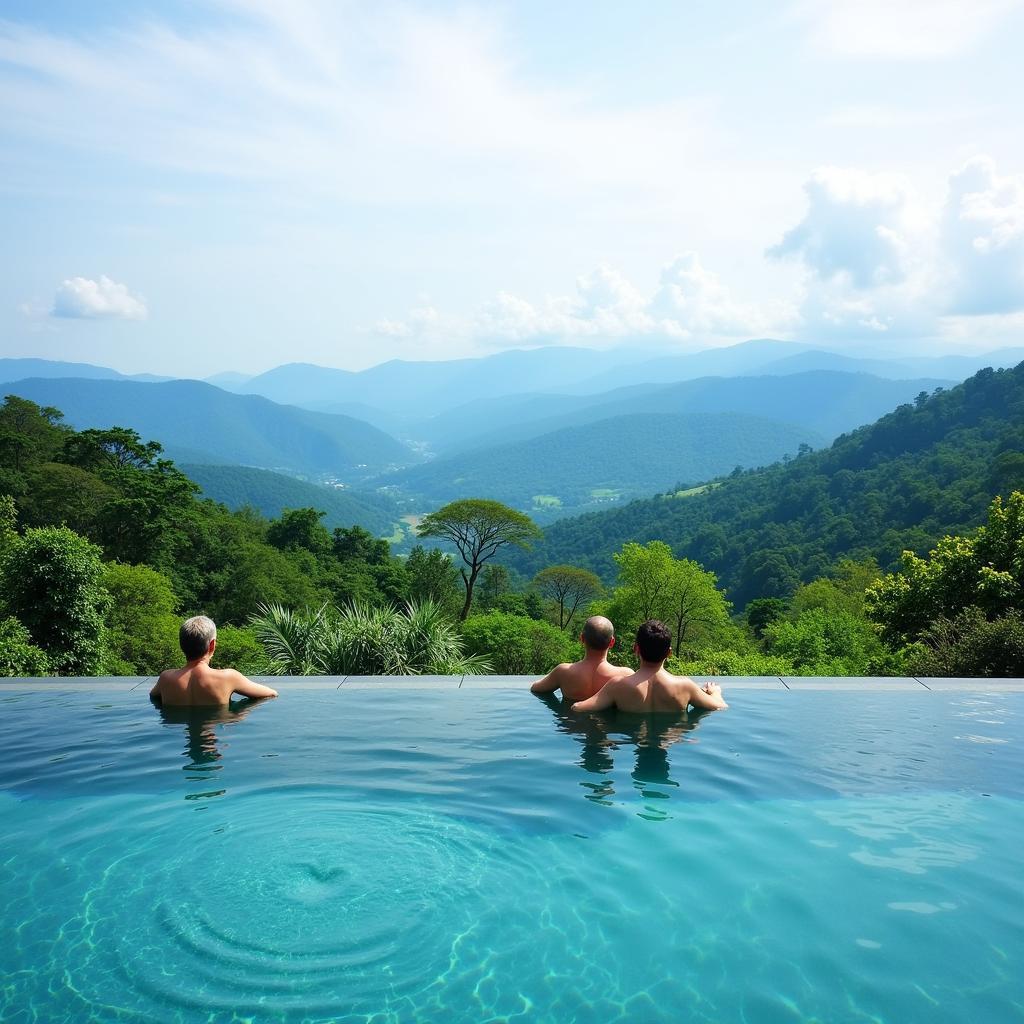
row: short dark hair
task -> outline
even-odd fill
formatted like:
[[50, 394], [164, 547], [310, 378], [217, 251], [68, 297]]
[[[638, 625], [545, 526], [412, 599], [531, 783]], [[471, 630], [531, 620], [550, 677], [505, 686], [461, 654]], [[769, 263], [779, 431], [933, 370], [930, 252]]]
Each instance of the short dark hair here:
[[665, 661], [671, 649], [672, 636], [671, 632], [665, 624], [658, 620], [650, 619], [643, 623], [637, 631], [636, 641], [643, 662], [654, 663]]
[[607, 650], [614, 640], [614, 627], [608, 619], [602, 616], [591, 616], [585, 621], [582, 631], [582, 640], [586, 647], [595, 650]]
[[179, 631], [179, 644], [186, 657], [189, 661], [202, 657], [208, 651], [210, 642], [216, 638], [216, 626], [212, 619], [205, 616], [194, 616], [183, 623]]

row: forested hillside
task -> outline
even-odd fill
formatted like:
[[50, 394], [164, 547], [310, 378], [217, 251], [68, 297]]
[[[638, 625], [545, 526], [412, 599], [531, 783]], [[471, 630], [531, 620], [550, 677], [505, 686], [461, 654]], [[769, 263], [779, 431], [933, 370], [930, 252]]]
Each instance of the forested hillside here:
[[5, 391], [63, 411], [66, 422], [78, 428], [107, 429], [116, 425], [135, 429], [144, 439], [157, 438], [170, 457], [195, 463], [228, 463], [301, 473], [338, 475], [358, 479], [397, 465], [406, 465], [417, 460], [408, 448], [376, 427], [352, 418], [279, 405], [259, 396], [233, 394], [202, 382], [180, 380], [161, 383], [71, 379], [29, 379], [5, 385]]
[[824, 574], [841, 557], [875, 557], [883, 567], [894, 565], [903, 549], [925, 553], [941, 535], [979, 524], [993, 495], [1024, 486], [1024, 366], [1008, 370], [983, 370], [961, 385], [901, 407], [874, 424], [839, 438], [828, 450], [804, 455], [787, 463], [731, 475], [703, 493], [683, 497], [661, 496], [554, 524], [533, 551], [510, 558], [510, 564], [527, 573], [560, 562], [588, 567], [609, 580], [615, 571], [611, 555], [628, 541], [665, 540], [679, 556], [693, 558], [717, 574], [733, 602], [740, 607], [752, 598], [790, 595], [799, 583]]
[[249, 506], [268, 518], [276, 518], [287, 508], [313, 507], [324, 511], [324, 525], [330, 529], [358, 525], [378, 536], [390, 535], [400, 514], [394, 502], [383, 495], [317, 485], [269, 471], [238, 466], [180, 464], [179, 468], [200, 486], [203, 495], [234, 510]]
[[606, 419], [580, 427], [564, 429], [524, 441], [462, 454], [379, 478], [377, 483], [391, 485], [431, 506], [464, 497], [484, 495], [544, 517], [575, 507], [590, 506], [663, 489], [680, 480], [696, 483], [742, 466], [762, 465], [776, 460], [786, 453], [796, 453], [800, 445], [820, 444], [823, 439], [812, 431], [773, 420], [739, 414], [681, 415], [644, 413]]

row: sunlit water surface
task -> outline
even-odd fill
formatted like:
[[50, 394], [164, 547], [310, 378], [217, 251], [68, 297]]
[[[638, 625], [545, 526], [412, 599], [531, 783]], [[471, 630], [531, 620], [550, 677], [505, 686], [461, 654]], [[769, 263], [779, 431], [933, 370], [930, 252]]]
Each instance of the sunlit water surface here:
[[1020, 864], [1024, 840], [1024, 694], [733, 692], [730, 710], [693, 723], [565, 714], [559, 707], [515, 691], [286, 691], [283, 697], [242, 713], [160, 713], [139, 693], [0, 693], [0, 1020], [24, 1022], [155, 1021], [707, 1022], [1007, 1022], [1024, 1020], [1024, 908]]

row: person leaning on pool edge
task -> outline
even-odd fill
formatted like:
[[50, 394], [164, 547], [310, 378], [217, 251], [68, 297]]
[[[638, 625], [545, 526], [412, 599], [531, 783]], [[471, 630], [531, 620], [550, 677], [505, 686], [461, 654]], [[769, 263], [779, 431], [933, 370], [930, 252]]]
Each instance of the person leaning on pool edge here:
[[573, 703], [573, 711], [590, 711], [614, 708], [629, 712], [685, 712], [691, 705], [699, 709], [714, 710], [727, 708], [719, 684], [710, 683], [702, 688], [690, 678], [673, 675], [664, 669], [664, 663], [671, 653], [671, 631], [659, 620], [648, 620], [638, 628], [634, 650], [641, 660], [640, 668], [631, 675], [611, 681], [589, 699]]
[[586, 620], [579, 638], [585, 649], [584, 657], [577, 662], [560, 664], [544, 677], [531, 685], [531, 692], [538, 695], [550, 694], [560, 689], [564, 700], [582, 700], [595, 694], [606, 684], [615, 679], [632, 673], [628, 667], [616, 666], [608, 662], [607, 657], [615, 642], [614, 627], [610, 620], [602, 616], [592, 616]]
[[252, 681], [234, 669], [213, 669], [209, 663], [216, 647], [216, 624], [207, 616], [194, 616], [183, 623], [179, 631], [179, 643], [187, 661], [185, 668], [164, 670], [149, 693], [150, 698], [168, 706], [223, 706], [229, 704], [233, 693], [248, 698], [271, 698], [279, 696], [276, 690]]

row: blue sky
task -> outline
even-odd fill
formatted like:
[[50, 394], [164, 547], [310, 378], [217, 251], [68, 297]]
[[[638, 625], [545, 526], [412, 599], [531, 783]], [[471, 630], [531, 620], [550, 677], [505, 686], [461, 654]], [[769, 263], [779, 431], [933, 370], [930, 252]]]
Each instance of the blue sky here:
[[1019, 107], [1024, 91], [1024, 4], [1015, 0], [799, 0], [777, 3], [370, 3], [244, 1], [92, 4], [3, 0], [0, 4], [0, 355], [77, 359], [138, 371], [203, 375], [227, 369], [258, 371], [293, 359], [356, 368], [391, 358], [445, 358], [541, 344], [697, 348], [771, 334], [854, 352], [977, 350], [1024, 342], [1024, 144]]

